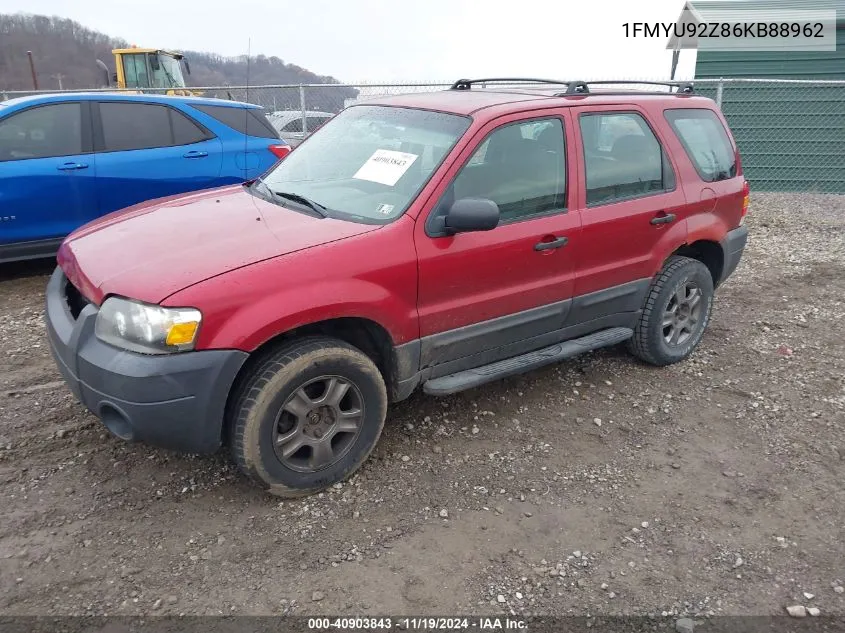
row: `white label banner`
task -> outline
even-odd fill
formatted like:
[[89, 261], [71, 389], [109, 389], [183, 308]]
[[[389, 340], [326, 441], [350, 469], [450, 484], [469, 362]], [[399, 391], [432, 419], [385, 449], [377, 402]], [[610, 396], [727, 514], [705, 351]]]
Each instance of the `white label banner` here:
[[410, 167], [419, 155], [389, 150], [379, 149], [366, 161], [353, 177], [357, 179], [366, 180], [383, 184], [392, 187]]

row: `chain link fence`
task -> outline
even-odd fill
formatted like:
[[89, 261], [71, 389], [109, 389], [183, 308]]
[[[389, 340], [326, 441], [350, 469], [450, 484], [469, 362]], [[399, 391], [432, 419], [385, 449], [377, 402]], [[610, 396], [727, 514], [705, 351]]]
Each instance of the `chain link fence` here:
[[712, 98], [719, 104], [740, 149], [745, 175], [756, 191], [800, 191], [845, 194], [845, 81], [825, 81], [726, 79], [709, 81], [695, 80], [696, 92]]
[[[845, 193], [845, 81], [765, 80], [764, 79], [694, 79], [695, 92], [714, 99], [720, 106], [730, 126], [741, 152], [745, 174], [755, 191], [801, 191]], [[291, 131], [307, 135], [329, 115], [335, 114], [352, 104], [384, 96], [447, 89], [451, 83], [325, 84], [246, 86], [220, 86], [189, 88], [192, 92], [203, 96], [247, 102], [261, 106], [269, 113], [282, 113]], [[600, 85], [601, 90], [623, 89], [671, 90], [646, 84]], [[33, 93], [29, 92], [0, 92], [0, 101]], [[538, 89], [537, 84], [514, 84], [508, 86], [527, 90]]]

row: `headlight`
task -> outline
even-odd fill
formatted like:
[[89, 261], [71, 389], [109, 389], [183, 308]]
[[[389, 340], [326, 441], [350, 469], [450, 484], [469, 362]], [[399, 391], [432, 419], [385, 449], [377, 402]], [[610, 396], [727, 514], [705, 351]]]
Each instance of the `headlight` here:
[[116, 297], [110, 297], [102, 305], [96, 318], [95, 333], [100, 340], [120, 348], [146, 354], [160, 354], [190, 350], [194, 347], [202, 316], [199, 310], [191, 308], [169, 308], [137, 302]]

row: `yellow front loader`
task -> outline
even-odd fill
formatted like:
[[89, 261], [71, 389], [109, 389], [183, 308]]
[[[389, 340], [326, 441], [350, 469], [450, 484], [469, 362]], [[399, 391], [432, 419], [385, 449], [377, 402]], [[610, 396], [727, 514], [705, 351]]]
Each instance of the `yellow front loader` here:
[[[158, 49], [134, 47], [113, 50], [116, 71], [110, 78], [109, 85], [116, 84], [117, 89], [142, 92], [154, 89], [158, 93], [165, 91], [169, 95], [199, 96], [199, 92], [187, 90], [182, 70], [183, 63], [188, 76], [190, 73], [190, 66], [182, 54]], [[105, 70], [108, 77], [108, 68], [98, 59], [99, 66]]]

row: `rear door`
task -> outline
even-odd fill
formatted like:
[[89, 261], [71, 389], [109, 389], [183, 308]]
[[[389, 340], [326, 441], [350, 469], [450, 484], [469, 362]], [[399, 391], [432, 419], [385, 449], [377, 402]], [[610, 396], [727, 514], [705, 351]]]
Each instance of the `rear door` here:
[[596, 293], [585, 303], [590, 305], [573, 313], [572, 318], [578, 321], [589, 320], [638, 309], [654, 270], [654, 258], [659, 243], [667, 236], [682, 242], [686, 235], [686, 199], [676, 180], [677, 170], [662, 138], [641, 108], [628, 104], [621, 106], [598, 106], [574, 108], [575, 126], [584, 166], [580, 182], [579, 206], [582, 218], [582, 238], [577, 249], [578, 271], [574, 294], [581, 296]]
[[88, 101], [70, 101], [35, 106], [15, 112], [0, 119], [0, 243], [5, 244], [62, 238], [80, 225], [91, 210], [96, 210], [96, 164], [92, 149], [91, 128]]
[[[417, 222], [415, 236], [419, 265], [418, 310], [422, 341], [422, 367], [437, 366], [434, 376], [504, 358], [541, 346], [536, 338], [562, 328], [569, 307], [575, 271], [572, 245], [580, 240], [580, 213], [571, 209], [570, 183], [575, 177], [570, 120], [566, 111], [550, 110], [508, 116], [491, 122], [477, 133], [474, 141], [463, 150]], [[440, 219], [454, 200], [477, 196], [497, 202], [502, 218], [495, 230], [448, 235], [439, 230]]]
[[176, 109], [162, 104], [127, 101], [103, 101], [96, 104], [94, 115], [95, 145], [98, 151], [97, 214], [102, 215], [147, 200], [217, 186], [223, 157], [221, 142], [206, 128]]

